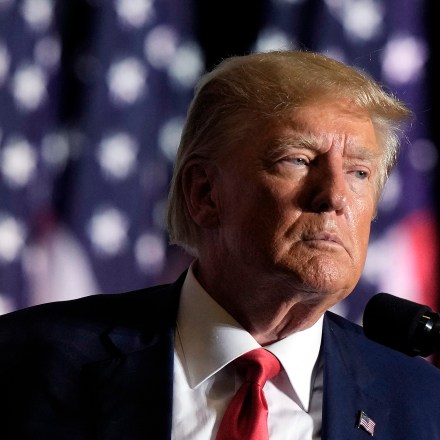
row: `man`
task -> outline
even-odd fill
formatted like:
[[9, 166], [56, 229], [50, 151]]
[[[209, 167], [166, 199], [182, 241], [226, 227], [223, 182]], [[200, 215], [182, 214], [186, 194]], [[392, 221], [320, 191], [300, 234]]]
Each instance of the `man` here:
[[[405, 106], [383, 91], [373, 80], [345, 65], [315, 53], [286, 51], [227, 59], [200, 81], [183, 133], [170, 195], [168, 222], [171, 238], [194, 255], [194, 262], [176, 283], [119, 295], [99, 295], [66, 303], [49, 304], [6, 315], [0, 321], [2, 438], [15, 439], [182, 439], [249, 438], [228, 418], [243, 382], [239, 364], [252, 351], [275, 354], [274, 375], [262, 386], [269, 413], [262, 418], [267, 439], [365, 439], [372, 435], [381, 439], [440, 439], [439, 371], [425, 361], [400, 354], [366, 339], [360, 327], [326, 311], [351, 293], [363, 270], [370, 228], [385, 181], [397, 155], [399, 125], [410, 115]], [[254, 395], [242, 408], [247, 411], [258, 400]]]

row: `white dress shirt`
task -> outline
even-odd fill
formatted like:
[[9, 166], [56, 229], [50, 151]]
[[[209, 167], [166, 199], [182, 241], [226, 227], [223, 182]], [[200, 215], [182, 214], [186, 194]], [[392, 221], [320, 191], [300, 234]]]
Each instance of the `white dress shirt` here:
[[[175, 348], [172, 440], [214, 440], [219, 424], [229, 402], [241, 384], [238, 376], [230, 362], [243, 354], [260, 346], [253, 337], [218, 304], [207, 293], [198, 282], [190, 268], [182, 289], [178, 315]], [[291, 335], [265, 348], [277, 356], [283, 367], [281, 373], [263, 386], [269, 409], [268, 426], [271, 440], [309, 440], [313, 439], [314, 422], [309, 412], [314, 367], [320, 350], [322, 330], [322, 317], [315, 325], [308, 329]]]

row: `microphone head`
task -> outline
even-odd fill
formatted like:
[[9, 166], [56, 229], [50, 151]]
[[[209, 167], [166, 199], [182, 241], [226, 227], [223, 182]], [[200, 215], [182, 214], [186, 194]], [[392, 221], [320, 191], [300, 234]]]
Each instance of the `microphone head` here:
[[434, 314], [428, 306], [418, 304], [408, 300], [385, 293], [379, 293], [371, 298], [366, 306], [363, 317], [363, 324], [364, 332], [368, 338], [379, 343], [414, 357], [417, 355], [426, 356], [430, 354], [434, 351], [430, 338], [426, 338], [424, 320]]

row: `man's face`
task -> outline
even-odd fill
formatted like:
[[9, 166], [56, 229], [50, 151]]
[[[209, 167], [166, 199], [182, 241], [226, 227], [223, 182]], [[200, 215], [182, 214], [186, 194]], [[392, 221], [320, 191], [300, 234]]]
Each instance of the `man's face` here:
[[376, 196], [375, 187], [381, 159], [381, 150], [371, 121], [367, 114], [348, 103], [324, 102], [303, 107], [276, 125], [257, 129], [254, 136], [232, 148], [228, 157], [220, 164], [215, 188], [219, 204], [218, 250], [225, 263], [235, 265], [245, 272], [263, 280], [272, 277], [285, 278], [296, 291], [308, 292], [311, 302], [326, 295], [332, 305], [350, 293], [360, 277], [365, 260], [371, 222], [375, 211]]

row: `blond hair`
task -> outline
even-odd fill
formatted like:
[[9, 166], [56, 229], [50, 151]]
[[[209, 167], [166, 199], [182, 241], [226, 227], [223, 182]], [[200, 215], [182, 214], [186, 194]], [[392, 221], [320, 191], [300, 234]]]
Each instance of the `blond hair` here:
[[347, 99], [369, 113], [384, 150], [384, 164], [377, 183], [377, 192], [381, 192], [390, 171], [395, 164], [400, 142], [401, 123], [411, 114], [406, 106], [385, 90], [366, 74], [322, 54], [302, 51], [275, 51], [228, 58], [221, 63], [213, 70], [202, 77], [197, 86], [194, 98], [190, 106], [177, 155], [168, 204], [167, 221], [171, 242], [182, 246], [193, 255], [197, 255], [198, 227], [193, 221], [187, 208], [183, 192], [182, 179], [186, 164], [195, 158], [215, 163], [226, 150], [226, 146], [246, 138], [249, 133], [265, 121], [271, 121], [301, 106], [325, 99]]

